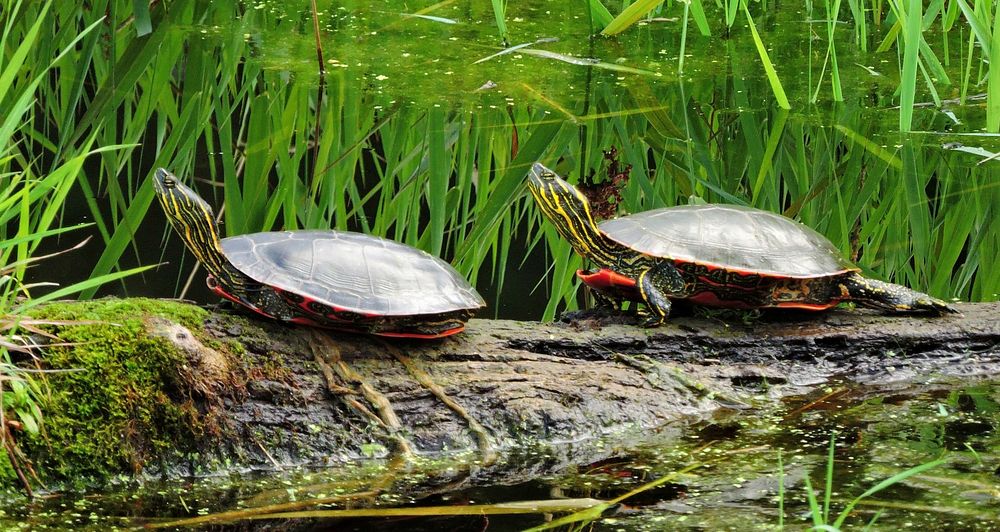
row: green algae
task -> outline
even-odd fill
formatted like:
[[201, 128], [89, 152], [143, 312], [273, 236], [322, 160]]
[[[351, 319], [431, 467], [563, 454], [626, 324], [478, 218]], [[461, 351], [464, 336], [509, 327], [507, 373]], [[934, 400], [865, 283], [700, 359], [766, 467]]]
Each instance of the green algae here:
[[5, 453], [0, 453], [0, 489], [13, 485], [17, 480], [16, 474], [10, 462], [9, 454]]
[[147, 334], [144, 320], [154, 316], [165, 318], [197, 331], [208, 313], [195, 306], [175, 302], [137, 298], [124, 300], [108, 299], [85, 302], [54, 303], [32, 311], [32, 318], [40, 320], [81, 321], [79, 325], [51, 326], [51, 331], [73, 346], [49, 346], [42, 360], [46, 368], [59, 371], [44, 375], [48, 391], [44, 403], [44, 433], [21, 441], [43, 479], [81, 483], [102, 482], [121, 474], [133, 474], [164, 465], [169, 459], [194, 450], [204, 429], [203, 416], [193, 403], [178, 370], [187, 359], [164, 339]]

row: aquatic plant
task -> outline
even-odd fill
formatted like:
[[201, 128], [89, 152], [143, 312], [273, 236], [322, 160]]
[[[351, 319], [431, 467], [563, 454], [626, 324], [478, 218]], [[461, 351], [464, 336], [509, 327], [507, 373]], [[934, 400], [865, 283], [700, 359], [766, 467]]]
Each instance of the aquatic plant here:
[[[939, 466], [947, 462], [947, 458], [941, 458], [912, 467], [884, 479], [851, 500], [846, 504], [839, 514], [835, 515], [831, 514], [831, 498], [833, 490], [836, 436], [836, 431], [832, 431], [830, 438], [825, 471], [822, 507], [819, 502], [817, 491], [812, 485], [808, 475], [804, 477], [805, 489], [810, 511], [810, 516], [813, 523], [811, 530], [820, 530], [830, 532], [840, 531], [859, 503], [877, 493], [903, 481], [910, 477]], [[881, 514], [879, 510], [867, 524], [866, 528], [872, 526]], [[783, 508], [783, 492], [779, 504]]]
[[[738, 28], [739, 13], [768, 31], [777, 20], [799, 23], [772, 3], [724, 2], [721, 9], [683, 2], [684, 29], [690, 16], [700, 32], [677, 39], [678, 61], [632, 65], [616, 62], [617, 40], [602, 37], [585, 45], [601, 62], [579, 57], [577, 41], [537, 42], [466, 68], [490, 52], [413, 45], [409, 32], [428, 27], [427, 43], [466, 39], [470, 20], [448, 2], [420, 14], [458, 21], [453, 25], [411, 17], [366, 19], [362, 7], [343, 15], [318, 16], [326, 73], [317, 73], [315, 23], [294, 17], [290, 7], [245, 10], [238, 3], [218, 2], [195, 14], [189, 0], [156, 6], [132, 19], [132, 2], [105, 0], [86, 12], [62, 6], [52, 14], [56, 24], [39, 28], [40, 56], [69, 42], [57, 27], [87, 28], [102, 12], [114, 17], [81, 38], [39, 90], [41, 105], [28, 108], [29, 123], [51, 124], [26, 137], [22, 150], [61, 161], [84, 153], [84, 141], [119, 148], [101, 152], [99, 167], [77, 182], [104, 249], [90, 275], [103, 275], [132, 262], [150, 263], [182, 251], [167, 231], [146, 225], [152, 198], [146, 171], [162, 165], [191, 180], [215, 204], [225, 204], [223, 226], [229, 235], [281, 227], [354, 229], [400, 240], [452, 259], [462, 272], [492, 288], [500, 305], [531, 287], [507, 287], [512, 255], [550, 261], [535, 280], [544, 302], [530, 316], [548, 318], [577, 304], [578, 283], [570, 275], [580, 261], [545, 228], [522, 192], [524, 174], [534, 160], [563, 161], [558, 169], [574, 180], [602, 170], [601, 151], [615, 144], [636, 168], [618, 209], [628, 212], [698, 199], [755, 205], [798, 218], [829, 236], [868, 273], [948, 297], [989, 301], [1000, 289], [1000, 274], [991, 269], [1000, 235], [989, 213], [997, 193], [993, 169], [972, 164], [969, 152], [939, 148], [942, 113], [926, 112], [916, 98], [948, 79], [948, 56], [937, 49], [962, 50], [963, 93], [981, 76], [973, 71], [985, 34], [984, 8], [954, 2], [919, 15], [943, 26], [938, 41], [921, 23], [915, 63], [904, 42], [915, 14], [884, 4], [810, 2], [800, 17], [819, 29], [820, 46], [799, 64], [783, 59], [801, 49], [801, 41], [768, 41], [770, 33]], [[923, 85], [903, 81], [900, 120], [922, 136], [902, 139], [886, 134], [882, 114], [865, 110], [866, 88], [889, 77], [893, 63], [844, 71], [874, 39], [883, 43], [872, 55], [898, 51], [900, 75], [927, 72], [936, 82]], [[498, 4], [465, 14], [488, 25], [494, 41], [498, 13], [514, 43], [534, 22], [529, 7]], [[731, 52], [730, 77], [688, 81], [717, 52]], [[763, 67], [739, 50], [759, 50], [758, 59], [781, 57], [768, 78], [770, 96], [756, 89]], [[173, 263], [161, 276], [170, 275], [178, 293], [192, 280], [192, 264]], [[427, 83], [414, 69], [418, 56], [451, 69]], [[946, 47], [955, 30], [971, 19], [969, 36], [980, 47]], [[585, 28], [607, 27], [604, 3], [590, 2]], [[795, 114], [771, 108], [778, 81]], [[159, 229], [166, 245], [136, 244], [136, 236]], [[577, 22], [559, 20], [549, 31], [574, 33]], [[614, 39], [625, 39], [633, 27], [649, 20], [649, 9]], [[222, 30], [215, 20], [239, 20], [234, 30]], [[37, 16], [35, 4], [25, 7], [23, 21]], [[805, 76], [783, 76], [793, 63]], [[826, 110], [808, 105], [842, 100]], [[729, 32], [728, 39], [715, 39], [709, 30]], [[673, 79], [674, 64], [689, 75]], [[848, 21], [855, 32], [834, 31]], [[659, 44], [640, 35], [642, 47]], [[670, 2], [659, 15], [679, 9]], [[974, 138], [943, 135], [949, 141]], [[538, 72], [526, 80], [525, 67]]]
[[[20, 1], [6, 1], [2, 7], [5, 15], [0, 41], [0, 48], [5, 54], [0, 73], [0, 171], [0, 334], [0, 442], [4, 455], [0, 460], [0, 479], [14, 477], [30, 495], [33, 472], [17, 443], [17, 434], [39, 435], [42, 431], [46, 390], [39, 376], [44, 376], [42, 364], [34, 357], [36, 346], [29, 337], [32, 333], [47, 337], [40, 328], [41, 323], [27, 318], [26, 313], [32, 308], [45, 302], [70, 296], [146, 269], [136, 268], [100, 275], [63, 287], [50, 283], [25, 283], [25, 273], [29, 267], [58, 253], [39, 256], [38, 249], [43, 240], [84, 226], [57, 227], [67, 195], [76, 182], [88, 157], [116, 149], [115, 145], [91, 150], [93, 138], [83, 142], [77, 151], [59, 163], [46, 168], [40, 157], [28, 148], [34, 132], [30, 119], [38, 89], [49, 73], [77, 43], [86, 38], [96, 23], [82, 30], [53, 58], [36, 54], [53, 3], [49, 2], [27, 5]], [[31, 24], [22, 24], [25, 10], [37, 9]]]

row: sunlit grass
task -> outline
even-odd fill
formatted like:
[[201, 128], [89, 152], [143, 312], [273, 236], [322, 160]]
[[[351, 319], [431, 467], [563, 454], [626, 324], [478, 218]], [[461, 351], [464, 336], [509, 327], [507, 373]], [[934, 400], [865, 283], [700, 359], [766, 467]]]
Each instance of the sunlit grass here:
[[[785, 90], [787, 60], [771, 65], [775, 49], [790, 46], [766, 32], [780, 5], [760, 2], [611, 3], [592, 0], [587, 4], [592, 29], [618, 31], [618, 37], [593, 40], [593, 55], [608, 59], [598, 64], [562, 51], [561, 43], [535, 47], [565, 59], [509, 52], [475, 67], [495, 70], [514, 60], [575, 72], [560, 84], [582, 87], [585, 103], [554, 96], [536, 75], [500, 89], [516, 96], [512, 105], [488, 92], [452, 106], [420, 107], [378, 96], [350, 68], [328, 67], [322, 104], [317, 88], [313, 23], [274, 18], [270, 10], [241, 10], [236, 3], [219, 2], [196, 14], [190, 0], [181, 0], [131, 17], [133, 4], [122, 0], [103, 0], [85, 12], [65, 3], [54, 7], [55, 27], [89, 27], [105, 12], [115, 19], [83, 34], [40, 88], [18, 158], [68, 161], [86, 152], [85, 146], [121, 146], [99, 153], [100, 165], [77, 181], [104, 249], [90, 275], [106, 275], [129, 263], [160, 260], [135, 243], [137, 234], [167, 231], [146, 222], [152, 197], [147, 170], [157, 166], [170, 167], [222, 209], [227, 234], [282, 228], [352, 229], [384, 235], [445, 256], [479, 283], [503, 285], [506, 270], [517, 267], [523, 252], [510, 250], [515, 235], [548, 251], [550, 274], [537, 287], [550, 296], [537, 315], [548, 319], [577, 304], [574, 271], [581, 261], [542, 223], [522, 193], [523, 178], [532, 161], [556, 162], [571, 181], [602, 169], [601, 150], [616, 146], [633, 169], [622, 210], [628, 212], [686, 202], [691, 198], [753, 205], [793, 216], [824, 233], [869, 273], [949, 297], [995, 299], [1000, 279], [994, 268], [999, 231], [991, 221], [996, 178], [989, 166], [969, 167], [960, 153], [937, 150], [933, 139], [886, 137], [883, 122], [858, 106], [865, 85], [844, 74], [855, 51], [845, 44], [853, 24], [855, 43], [882, 42], [870, 63], [888, 60], [879, 70], [899, 68], [903, 119], [914, 129], [928, 127], [911, 103], [948, 79], [928, 24], [937, 20], [947, 32], [964, 27], [979, 46], [964, 51], [962, 94], [979, 83], [994, 34], [983, 2], [946, 1], [938, 11], [908, 12], [904, 2], [827, 1], [813, 5], [826, 24], [813, 24], [827, 43], [813, 68], [825, 72], [832, 90]], [[679, 40], [678, 59], [658, 77], [634, 75], [648, 65], [616, 61], [616, 48], [652, 16], [691, 18], [700, 30]], [[713, 39], [728, 31], [723, 47], [753, 42], [761, 62], [735, 60], [732, 77], [718, 82], [672, 78], [673, 64], [690, 78], [693, 39]], [[296, 35], [309, 76], [276, 69], [253, 59], [262, 53], [259, 28], [274, 25]], [[492, 35], [508, 35], [507, 23], [525, 15], [522, 6], [497, 1], [476, 10]], [[53, 56], [72, 39], [41, 24], [33, 54]], [[779, 106], [795, 106], [797, 114], [770, 110], [753, 77], [765, 77]], [[811, 93], [818, 105], [844, 99], [828, 116], [808, 109]], [[37, 20], [40, 6], [26, 3], [17, 20]], [[602, 76], [623, 76], [622, 88], [586, 81]], [[345, 64], [344, 48], [325, 47], [325, 57]], [[452, 16], [444, 1], [419, 14]], [[176, 39], [192, 28], [207, 28], [209, 37]], [[496, 51], [494, 43], [473, 51], [471, 63]], [[468, 25], [475, 19], [455, 16], [459, 24], [422, 23], [436, 28]], [[357, 36], [362, 44], [391, 38], [377, 32]], [[218, 20], [237, 21], [230, 31], [213, 33]], [[520, 285], [501, 292], [501, 298], [531, 290]], [[428, 40], [451, 47], [453, 42], [431, 32]], [[27, 76], [38, 68], [26, 60]], [[377, 28], [401, 26], [397, 19]]]

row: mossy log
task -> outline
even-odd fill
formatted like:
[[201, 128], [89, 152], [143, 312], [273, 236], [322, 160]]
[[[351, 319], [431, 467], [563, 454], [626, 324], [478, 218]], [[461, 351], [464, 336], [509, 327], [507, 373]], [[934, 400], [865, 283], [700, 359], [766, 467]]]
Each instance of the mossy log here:
[[766, 313], [749, 323], [680, 316], [656, 330], [591, 318], [555, 324], [474, 319], [463, 334], [438, 341], [398, 341], [289, 326], [226, 311], [206, 311], [181, 303], [114, 299], [52, 305], [36, 313], [37, 321], [88, 320], [84, 325], [49, 325], [51, 331], [76, 346], [43, 346], [36, 355], [44, 369], [76, 369], [45, 376], [52, 395], [46, 408], [45, 437], [24, 435], [19, 442], [42, 477], [103, 479], [121, 473], [174, 476], [244, 469], [326, 464], [359, 456], [384, 453], [440, 453], [470, 450], [484, 457], [530, 445], [584, 439], [613, 432], [646, 428], [723, 409], [749, 409], [787, 396], [807, 393], [835, 382], [864, 384], [907, 383], [996, 375], [1000, 367], [1000, 304], [960, 304], [961, 317], [886, 316], [860, 310], [838, 310], [821, 314]]

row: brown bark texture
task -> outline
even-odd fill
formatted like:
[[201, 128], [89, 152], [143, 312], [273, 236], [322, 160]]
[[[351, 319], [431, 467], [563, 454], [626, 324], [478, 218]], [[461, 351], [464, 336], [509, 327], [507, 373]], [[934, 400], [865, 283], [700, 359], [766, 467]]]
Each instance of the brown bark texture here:
[[[748, 323], [700, 317], [678, 317], [658, 329], [644, 329], [617, 319], [583, 317], [569, 324], [473, 319], [464, 333], [439, 341], [398, 341], [289, 326], [215, 312], [199, 335], [246, 348], [240, 358], [221, 355], [181, 327], [163, 320], [148, 321], [150, 329], [185, 350], [193, 377], [186, 379], [223, 424], [225, 438], [213, 450], [230, 463], [264, 469], [295, 464], [323, 465], [373, 452], [435, 454], [469, 450], [488, 458], [534, 445], [583, 440], [618, 432], [650, 429], [672, 422], [705, 417], [723, 409], [751, 409], [791, 396], [806, 394], [828, 386], [916, 385], [990, 377], [1000, 369], [1000, 303], [957, 305], [964, 315], [941, 317], [883, 315], [861, 310], [840, 310], [819, 314], [768, 313]], [[234, 394], [229, 375], [235, 371], [245, 375]]]

